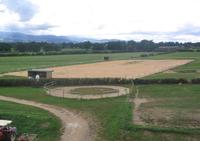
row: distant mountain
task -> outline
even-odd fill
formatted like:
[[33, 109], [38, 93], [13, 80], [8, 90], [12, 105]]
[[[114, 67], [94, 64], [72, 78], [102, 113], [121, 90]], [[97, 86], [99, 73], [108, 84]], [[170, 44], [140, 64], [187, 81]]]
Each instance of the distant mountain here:
[[32, 35], [20, 33], [12, 32], [0, 32], [0, 42], [42, 42], [57, 43], [61, 43], [66, 42], [64, 43], [74, 42], [74, 43], [87, 41], [94, 42], [103, 42], [100, 40], [94, 39], [81, 37], [73, 36], [63, 36], [47, 35]]

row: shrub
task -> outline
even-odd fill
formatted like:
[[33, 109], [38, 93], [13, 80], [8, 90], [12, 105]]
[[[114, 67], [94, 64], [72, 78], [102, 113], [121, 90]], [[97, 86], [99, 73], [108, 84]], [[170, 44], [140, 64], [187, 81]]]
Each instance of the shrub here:
[[200, 78], [195, 78], [197, 79], [192, 79], [191, 82], [193, 84], [200, 84]]
[[200, 79], [194, 79], [190, 81], [186, 79], [173, 79], [175, 78], [167, 79], [132, 79], [114, 78], [80, 78], [62, 79], [58, 78], [60, 79], [42, 79], [39, 81], [38, 82], [34, 80], [24, 79], [0, 79], [0, 86], [4, 87], [15, 86], [27, 86], [38, 87], [42, 87], [46, 84], [52, 82], [52, 81], [55, 82], [56, 86], [65, 86], [84, 85], [110, 85], [129, 84], [133, 84], [131, 83], [138, 84], [146, 84], [144, 85], [151, 84], [190, 84], [190, 83], [194, 84], [198, 84], [200, 83]]

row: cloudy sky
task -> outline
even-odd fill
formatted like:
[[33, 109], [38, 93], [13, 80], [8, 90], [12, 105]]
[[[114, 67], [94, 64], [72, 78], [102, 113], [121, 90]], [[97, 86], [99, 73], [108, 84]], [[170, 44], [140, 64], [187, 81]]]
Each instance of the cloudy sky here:
[[200, 0], [0, 0], [0, 31], [15, 32], [19, 32], [31, 34], [37, 34], [70, 35], [82, 36], [95, 38], [108, 39], [140, 40], [145, 39], [157, 41], [179, 41], [183, 42], [190, 41], [195, 42], [200, 40]]

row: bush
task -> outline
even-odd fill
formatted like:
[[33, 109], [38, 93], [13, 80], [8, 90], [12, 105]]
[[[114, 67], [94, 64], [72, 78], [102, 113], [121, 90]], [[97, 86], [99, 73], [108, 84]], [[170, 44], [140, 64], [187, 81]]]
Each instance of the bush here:
[[173, 79], [175, 78], [167, 79], [130, 79], [112, 78], [80, 78], [82, 79], [76, 78], [72, 78], [74, 79], [42, 79], [39, 81], [38, 82], [34, 80], [24, 79], [0, 79], [0, 86], [4, 87], [15, 86], [27, 86], [38, 87], [42, 87], [46, 84], [51, 82], [55, 82], [56, 86], [65, 86], [84, 85], [114, 85], [127, 84], [131, 84], [133, 83], [138, 85], [141, 84], [190, 84], [190, 83], [194, 84], [198, 84], [200, 83], [200, 79], [194, 79], [191, 81], [190, 81], [186, 79]]
[[192, 79], [191, 82], [193, 84], [200, 84], [200, 78], [195, 78], [197, 79]]
[[182, 73], [197, 73], [197, 70], [193, 70], [191, 69], [189, 70], [180, 70], [177, 72]]

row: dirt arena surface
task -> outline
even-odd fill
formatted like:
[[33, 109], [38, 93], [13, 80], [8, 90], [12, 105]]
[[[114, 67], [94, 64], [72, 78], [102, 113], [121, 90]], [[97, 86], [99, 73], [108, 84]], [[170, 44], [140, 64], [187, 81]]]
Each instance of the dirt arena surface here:
[[[150, 75], [168, 70], [191, 62], [193, 60], [121, 60], [119, 61], [112, 61], [95, 63], [89, 64], [85, 64], [68, 66], [56, 67], [48, 68], [49, 70], [53, 70], [53, 78], [139, 78], [144, 77]], [[26, 76], [27, 76], [27, 72], [23, 71], [22, 72], [18, 72], [8, 73], [4, 75]]]
[[[124, 95], [127, 95], [129, 93], [129, 89], [124, 87], [118, 86], [76, 86], [78, 87], [72, 86], [74, 87], [59, 87], [52, 89], [51, 88], [48, 92], [49, 95], [53, 96], [66, 98], [79, 99], [98, 99], [105, 98], [116, 97]], [[71, 91], [72, 90], [79, 88], [96, 88], [94, 87], [103, 88], [109, 88], [120, 91], [116, 93], [105, 94], [97, 95], [84, 95], [72, 94]]]

